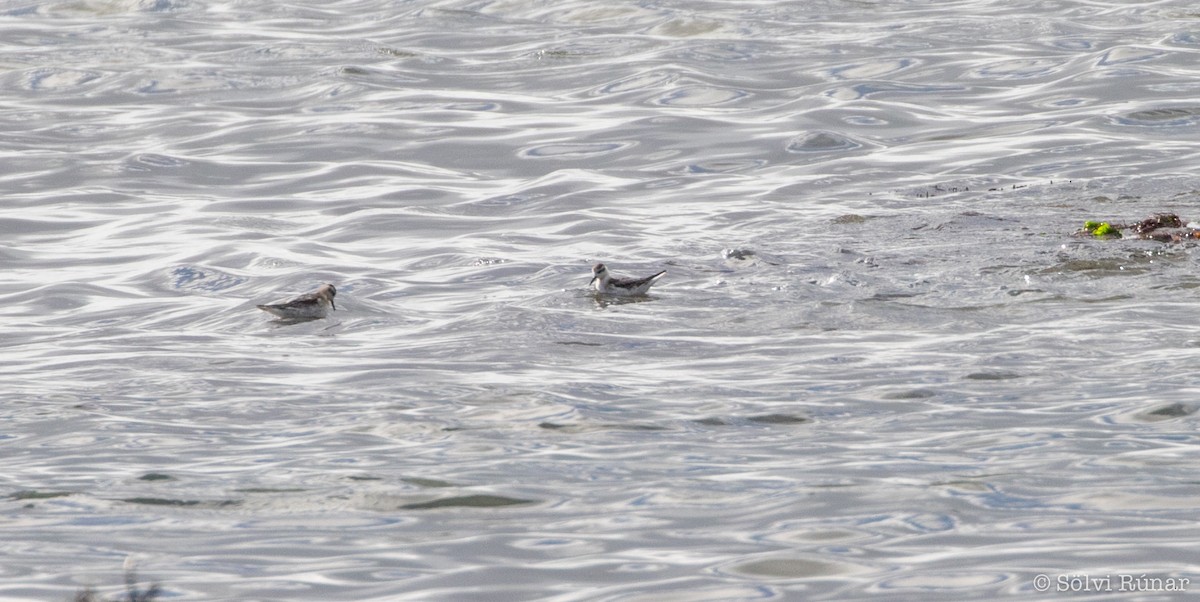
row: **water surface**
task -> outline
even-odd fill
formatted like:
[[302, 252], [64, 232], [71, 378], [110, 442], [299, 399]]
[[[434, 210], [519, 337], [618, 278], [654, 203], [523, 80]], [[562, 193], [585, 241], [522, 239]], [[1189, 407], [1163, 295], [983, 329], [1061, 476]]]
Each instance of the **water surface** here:
[[[85, 586], [115, 597], [127, 557], [172, 600], [903, 600], [1028, 599], [1046, 574], [1054, 597], [1062, 575], [1200, 580], [1193, 561], [1196, 428], [1195, 245], [1073, 237], [1085, 220], [1135, 221], [1159, 210], [1198, 220], [1200, 20], [1189, 2], [655, 2], [409, 2], [80, 1], [0, 3], [0, 252], [0, 317], [1, 598], [64, 601]], [[284, 326], [253, 307], [335, 282], [339, 310], [326, 319]], [[601, 260], [623, 276], [669, 271], [648, 298], [616, 301], [587, 293], [590, 265]], [[1127, 599], [1129, 592], [1089, 592], [1086, 599]]]

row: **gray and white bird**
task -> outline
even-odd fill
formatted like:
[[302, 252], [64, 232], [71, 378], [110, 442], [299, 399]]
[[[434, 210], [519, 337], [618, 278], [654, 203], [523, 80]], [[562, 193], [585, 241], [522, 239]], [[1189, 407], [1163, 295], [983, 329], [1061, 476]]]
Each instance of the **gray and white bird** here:
[[593, 268], [593, 277], [590, 283], [598, 293], [620, 296], [628, 296], [645, 295], [657, 280], [666, 274], [665, 270], [644, 278], [621, 278], [612, 276], [603, 263], [596, 263]]
[[301, 295], [283, 303], [258, 305], [257, 308], [284, 319], [293, 320], [313, 319], [324, 318], [330, 309], [337, 310], [334, 301], [336, 290], [332, 284], [323, 284], [315, 292]]

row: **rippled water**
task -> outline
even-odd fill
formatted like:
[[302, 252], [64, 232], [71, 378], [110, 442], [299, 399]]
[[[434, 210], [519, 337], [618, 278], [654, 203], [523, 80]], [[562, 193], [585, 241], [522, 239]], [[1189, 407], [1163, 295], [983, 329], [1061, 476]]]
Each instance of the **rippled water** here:
[[[126, 557], [171, 600], [940, 600], [1030, 598], [1047, 578], [1111, 576], [1113, 592], [1092, 591], [1087, 599], [1128, 599], [1120, 575], [1200, 580], [1194, 559], [1198, 403], [1195, 245], [1073, 237], [1084, 220], [1134, 221], [1161, 210], [1200, 220], [1200, 14], [1191, 2], [888, 1], [740, 2], [322, 1], [0, 1], [0, 214], [2, 401], [0, 405], [0, 598], [64, 601], [86, 586], [116, 597]], [[335, 282], [340, 309], [325, 320], [283, 325], [253, 307]], [[585, 290], [595, 260], [627, 276], [669, 271], [647, 299], [598, 299]]]

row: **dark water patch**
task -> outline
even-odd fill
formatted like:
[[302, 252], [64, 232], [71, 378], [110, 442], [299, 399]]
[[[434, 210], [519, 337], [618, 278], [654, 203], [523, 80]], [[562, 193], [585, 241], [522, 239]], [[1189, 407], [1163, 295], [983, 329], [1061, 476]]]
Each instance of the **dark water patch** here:
[[455, 484], [445, 481], [436, 479], [417, 477], [403, 477], [400, 481], [424, 488], [443, 488], [456, 486]]
[[785, 426], [812, 423], [812, 418], [790, 414], [771, 413], [773, 414], [754, 415], [743, 417], [723, 417], [713, 416], [692, 420], [691, 423], [700, 426], [715, 427], [744, 426], [748, 424], [773, 425]]
[[865, 567], [847, 563], [797, 558], [771, 558], [735, 564], [729, 567], [729, 571], [756, 578], [779, 579], [799, 579], [826, 578], [864, 571]]
[[1194, 124], [1200, 116], [1200, 107], [1172, 107], [1137, 111], [1113, 119], [1119, 124], [1137, 126], [1176, 127]]
[[787, 425], [802, 424], [811, 422], [811, 419], [801, 416], [785, 414], [767, 414], [746, 417], [748, 421], [754, 423], [776, 425]]
[[915, 292], [911, 293], [907, 292], [878, 292], [863, 301], [890, 301], [915, 298], [920, 296], [922, 294]]
[[176, 480], [171, 476], [166, 474], [160, 473], [155, 473], [147, 473], [137, 478], [140, 480], [147, 481]]
[[427, 502], [414, 503], [402, 505], [400, 509], [419, 510], [460, 507], [465, 508], [491, 508], [535, 504], [534, 500], [516, 498], [494, 495], [467, 495], [440, 499]]
[[880, 397], [884, 399], [893, 400], [914, 400], [931, 398], [936, 396], [938, 392], [928, 389], [910, 389], [908, 390], [898, 391], [886, 393]]
[[610, 430], [644, 432], [653, 432], [671, 430], [666, 427], [655, 425], [625, 424], [567, 424], [547, 422], [538, 423], [538, 427], [547, 430], [571, 433], [578, 433]]
[[50, 491], [23, 490], [12, 494], [8, 497], [14, 500], [26, 500], [49, 499], [69, 496], [74, 494], [72, 492]]
[[1141, 419], [1148, 422], [1155, 422], [1185, 417], [1193, 414], [1197, 411], [1197, 407], [1181, 403], [1173, 403], [1137, 414], [1136, 416]]
[[1030, 294], [1048, 294], [1046, 290], [1031, 288], [1028, 289], [1022, 288], [1020, 289], [1009, 289], [1005, 291], [1005, 294], [1011, 297], [1015, 297]]
[[1015, 379], [1023, 377], [1017, 373], [1001, 371], [983, 371], [981, 372], [975, 372], [967, 374], [964, 378], [967, 380], [980, 381], [1002, 381]]
[[230, 500], [212, 501], [190, 500], [186, 500], [166, 498], [144, 497], [135, 497], [131, 498], [123, 498], [118, 500], [127, 503], [132, 504], [158, 506], [185, 507], [199, 507], [218, 508], [232, 506], [240, 504], [240, 501]]
[[126, 498], [119, 500], [127, 503], [148, 505], [165, 506], [197, 506], [204, 502], [196, 500], [183, 500], [163, 498], [137, 497], [132, 498]]
[[380, 74], [382, 73], [378, 70], [355, 66], [346, 66], [339, 69], [339, 74], [345, 76], [368, 77]]
[[1153, 290], [1174, 291], [1190, 291], [1200, 287], [1200, 280], [1192, 277], [1181, 277], [1177, 280], [1168, 281], [1150, 285], [1146, 288]]

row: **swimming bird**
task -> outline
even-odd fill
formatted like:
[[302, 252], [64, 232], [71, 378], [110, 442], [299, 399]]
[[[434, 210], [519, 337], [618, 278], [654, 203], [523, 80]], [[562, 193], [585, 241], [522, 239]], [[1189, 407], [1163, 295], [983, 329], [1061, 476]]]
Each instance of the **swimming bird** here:
[[315, 292], [302, 295], [280, 304], [257, 305], [258, 309], [265, 311], [281, 318], [295, 320], [325, 318], [328, 309], [337, 310], [334, 301], [336, 290], [332, 284], [323, 284]]
[[597, 293], [621, 296], [645, 295], [654, 283], [665, 274], [665, 270], [644, 278], [620, 278], [611, 276], [606, 266], [602, 263], [596, 263], [593, 268], [593, 277], [589, 285], [593, 285]]

